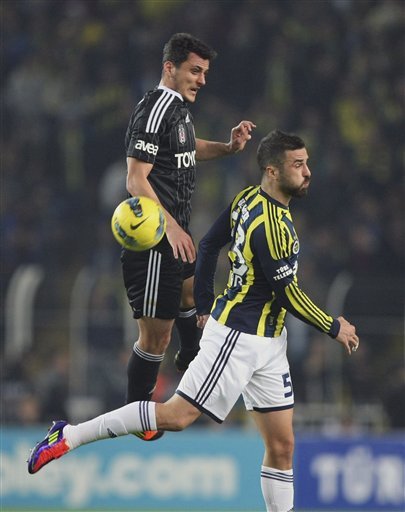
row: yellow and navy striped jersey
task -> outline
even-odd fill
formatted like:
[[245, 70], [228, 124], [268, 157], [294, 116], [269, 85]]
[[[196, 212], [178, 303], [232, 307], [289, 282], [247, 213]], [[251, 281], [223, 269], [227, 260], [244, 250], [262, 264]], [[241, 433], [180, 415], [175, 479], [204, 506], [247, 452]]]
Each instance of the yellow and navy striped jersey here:
[[[296, 317], [333, 337], [337, 336], [339, 329], [339, 322], [323, 311], [299, 288], [297, 276], [299, 249], [299, 242], [289, 209], [271, 197], [258, 186], [251, 186], [240, 192], [225, 211], [220, 216], [199, 244], [194, 289], [198, 315], [210, 313], [218, 322], [239, 331], [266, 337], [278, 337], [283, 329], [287, 310]], [[214, 300], [214, 277], [218, 256], [221, 248], [230, 242], [228, 256], [231, 266], [226, 290]]]

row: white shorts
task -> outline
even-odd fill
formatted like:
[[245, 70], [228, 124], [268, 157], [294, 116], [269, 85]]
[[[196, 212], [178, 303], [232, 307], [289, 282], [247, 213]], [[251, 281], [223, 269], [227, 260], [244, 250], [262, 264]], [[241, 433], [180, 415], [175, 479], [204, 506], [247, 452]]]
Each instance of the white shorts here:
[[236, 331], [219, 323], [213, 318], [209, 317], [200, 342], [200, 351], [183, 376], [176, 391], [181, 396], [219, 423], [223, 422], [242, 393], [247, 410], [266, 412], [292, 408], [294, 404], [294, 396], [286, 352], [287, 346], [287, 333], [285, 328], [278, 338], [267, 338]]

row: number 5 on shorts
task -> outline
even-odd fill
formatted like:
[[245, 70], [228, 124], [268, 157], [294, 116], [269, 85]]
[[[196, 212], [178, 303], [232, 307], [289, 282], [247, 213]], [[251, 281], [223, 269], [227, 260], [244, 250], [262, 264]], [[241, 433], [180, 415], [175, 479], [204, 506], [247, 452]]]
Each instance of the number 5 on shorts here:
[[284, 387], [285, 388], [289, 390], [285, 392], [284, 395], [285, 398], [292, 396], [293, 393], [292, 384], [289, 373], [286, 373], [282, 375]]

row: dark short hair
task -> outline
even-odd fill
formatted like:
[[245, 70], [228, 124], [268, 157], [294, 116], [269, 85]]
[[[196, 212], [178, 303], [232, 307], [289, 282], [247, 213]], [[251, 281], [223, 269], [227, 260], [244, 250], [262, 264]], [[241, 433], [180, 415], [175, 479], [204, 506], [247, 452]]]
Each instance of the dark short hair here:
[[304, 141], [297, 135], [285, 133], [279, 130], [273, 130], [260, 141], [257, 152], [257, 161], [262, 173], [268, 165], [273, 165], [277, 167], [281, 167], [284, 161], [285, 151], [292, 150], [301, 149], [305, 147]]
[[193, 52], [203, 59], [212, 60], [216, 57], [217, 53], [210, 47], [202, 41], [187, 33], [175, 33], [164, 46], [163, 53], [163, 58], [162, 62], [171, 61], [177, 67], [187, 60], [189, 53]]

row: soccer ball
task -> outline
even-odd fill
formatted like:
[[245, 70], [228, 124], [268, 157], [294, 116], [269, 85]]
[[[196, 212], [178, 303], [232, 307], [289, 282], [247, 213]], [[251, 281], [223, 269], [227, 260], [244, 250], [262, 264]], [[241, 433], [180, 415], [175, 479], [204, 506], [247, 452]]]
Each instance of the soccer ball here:
[[120, 203], [114, 211], [111, 221], [111, 226], [114, 237], [122, 247], [134, 251], [144, 251], [150, 249], [160, 242], [165, 233], [166, 227], [166, 219], [163, 210], [159, 204], [150, 198], [142, 196], [136, 196], [128, 199]]

